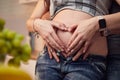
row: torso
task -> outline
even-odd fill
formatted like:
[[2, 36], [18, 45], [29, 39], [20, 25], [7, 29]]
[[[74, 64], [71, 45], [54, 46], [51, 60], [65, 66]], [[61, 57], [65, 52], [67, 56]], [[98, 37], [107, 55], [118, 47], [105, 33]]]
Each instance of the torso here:
[[[87, 19], [93, 17], [91, 16], [90, 15], [83, 12], [71, 10], [69, 9], [65, 9], [67, 10], [63, 10], [58, 13], [54, 18], [53, 20], [56, 21], [63, 23], [68, 27], [73, 24], [76, 23], [80, 22], [79, 21]], [[107, 49], [106, 38], [104, 37], [102, 37], [98, 34], [96, 34], [96, 39], [94, 43], [93, 42], [89, 50], [89, 53], [92, 54], [106, 56], [107, 54]], [[57, 34], [62, 41], [63, 41], [66, 46], [68, 42], [72, 35], [72, 33], [64, 31], [59, 30], [58, 29]]]
[[[68, 27], [73, 24], [78, 23], [79, 21], [87, 19], [92, 17], [93, 16], [103, 15], [108, 14], [108, 10], [110, 6], [112, 0], [77, 0], [77, 3], [76, 0], [50, 0], [50, 14], [52, 19], [59, 22], [63, 23]], [[92, 54], [106, 56], [107, 54], [107, 49], [106, 38], [104, 37], [102, 37], [98, 34], [95, 35], [96, 39], [94, 43], [93, 42], [89, 50], [89, 53]], [[68, 42], [72, 35], [72, 33], [59, 30], [58, 29], [57, 34], [64, 43], [66, 46]]]

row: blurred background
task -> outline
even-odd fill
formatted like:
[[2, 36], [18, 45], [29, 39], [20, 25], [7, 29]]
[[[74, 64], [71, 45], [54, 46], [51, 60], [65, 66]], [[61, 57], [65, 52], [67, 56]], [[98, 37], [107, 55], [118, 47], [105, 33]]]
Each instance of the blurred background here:
[[[6, 21], [5, 28], [8, 28], [17, 32], [18, 33], [23, 34], [25, 37], [24, 42], [30, 43], [28, 42], [30, 42], [30, 38], [31, 38], [28, 34], [28, 32], [26, 28], [26, 22], [27, 20], [30, 16], [37, 2], [37, 0], [0, 0], [0, 18], [4, 19]], [[34, 77], [34, 73], [36, 60], [30, 59], [27, 64], [21, 64], [21, 67], [20, 68], [24, 70], [29, 74], [31, 75], [34, 80], [35, 75]], [[7, 58], [9, 58], [8, 56]]]
[[26, 37], [28, 34], [27, 30], [25, 26], [26, 26], [25, 23], [26, 25], [26, 21], [30, 16], [35, 6], [37, 1], [35, 0], [36, 1], [30, 0], [0, 0], [0, 18], [1, 16], [4, 20], [5, 18], [6, 23], [5, 27], [9, 28], [25, 35]]

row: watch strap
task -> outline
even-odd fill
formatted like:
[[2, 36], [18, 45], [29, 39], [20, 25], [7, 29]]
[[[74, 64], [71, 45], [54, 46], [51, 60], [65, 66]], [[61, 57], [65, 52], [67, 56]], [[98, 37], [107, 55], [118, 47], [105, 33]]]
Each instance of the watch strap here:
[[100, 35], [103, 36], [108, 36], [109, 34], [109, 32], [106, 25], [106, 21], [103, 16], [98, 16], [99, 29]]

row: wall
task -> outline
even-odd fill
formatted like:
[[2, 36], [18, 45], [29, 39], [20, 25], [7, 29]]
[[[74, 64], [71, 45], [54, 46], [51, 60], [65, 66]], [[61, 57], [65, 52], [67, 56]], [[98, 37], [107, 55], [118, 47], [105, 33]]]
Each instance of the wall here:
[[19, 0], [0, 0], [0, 17], [4, 18], [6, 20], [6, 24], [5, 27], [9, 28], [18, 32], [19, 33], [26, 35], [24, 36], [28, 35], [28, 32], [26, 28], [26, 21], [31, 14], [34, 8], [36, 3], [25, 4], [23, 5], [19, 3]]

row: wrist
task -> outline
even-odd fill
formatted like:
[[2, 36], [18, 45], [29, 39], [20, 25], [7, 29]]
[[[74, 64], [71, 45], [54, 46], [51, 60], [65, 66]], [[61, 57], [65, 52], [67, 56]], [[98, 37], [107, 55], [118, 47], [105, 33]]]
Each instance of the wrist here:
[[37, 28], [39, 25], [39, 19], [34, 19], [33, 22], [33, 32], [36, 34], [34, 35], [38, 37], [36, 38], [39, 38], [38, 28]]
[[99, 30], [99, 26], [98, 19], [99, 18], [95, 17], [94, 16], [93, 21], [95, 25], [94, 29], [95, 29], [97, 33]]
[[33, 25], [32, 26], [33, 32], [36, 32], [35, 23], [35, 21], [36, 19], [33, 20]]
[[34, 19], [33, 24], [33, 28], [34, 32], [37, 32], [38, 30], [39, 25], [40, 27], [40, 21], [42, 20], [38, 19]]
[[105, 20], [104, 16], [97, 16], [98, 19], [99, 31], [102, 37], [103, 36], [108, 36], [110, 32], [109, 31], [107, 28], [106, 18]]

